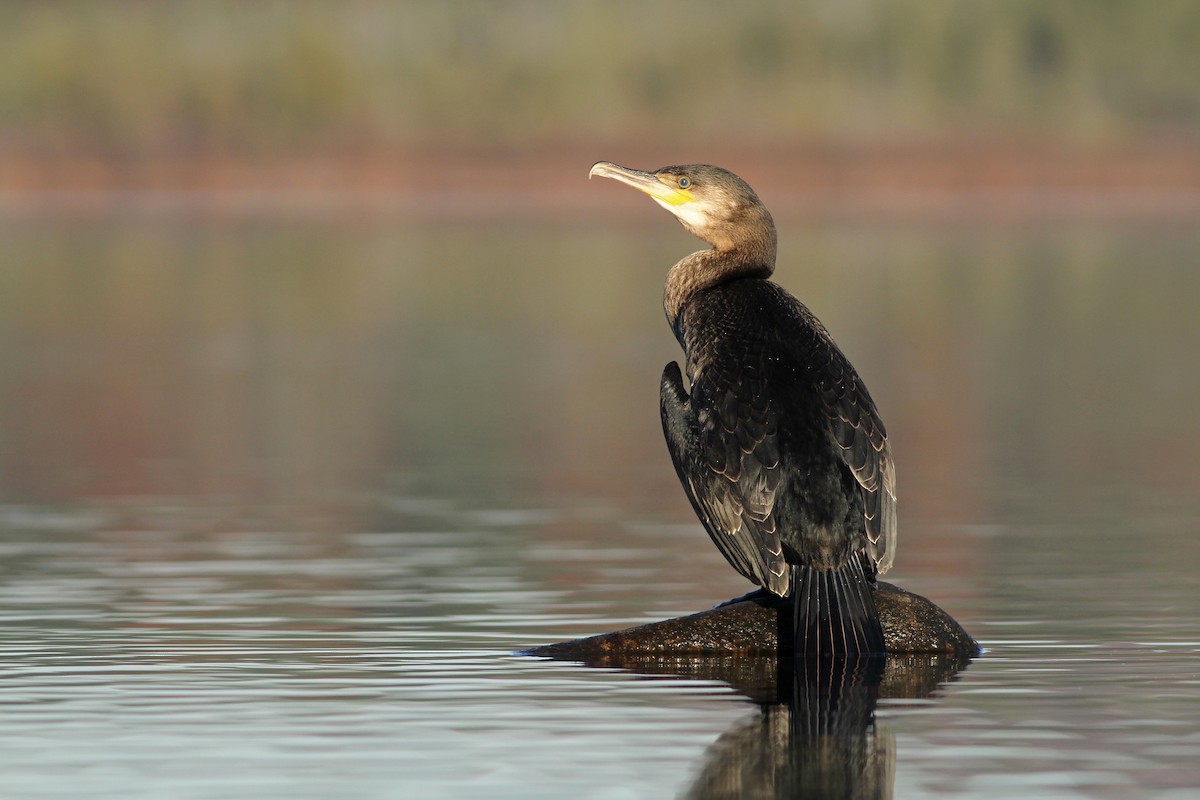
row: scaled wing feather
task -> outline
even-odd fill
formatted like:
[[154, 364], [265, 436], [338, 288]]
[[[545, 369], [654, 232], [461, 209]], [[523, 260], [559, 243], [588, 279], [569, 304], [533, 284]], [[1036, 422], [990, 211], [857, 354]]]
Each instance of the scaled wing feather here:
[[[674, 465], [694, 509], [720, 551], [741, 574], [778, 595], [786, 595], [790, 587], [790, 571], [786, 565], [773, 514], [776, 492], [779, 482], [779, 460], [775, 420], [764, 393], [720, 381], [693, 383], [693, 391], [724, 391], [723, 398], [706, 397], [698, 405], [706, 411], [697, 415], [684, 388], [678, 364], [671, 362], [664, 371], [661, 389], [661, 408], [664, 431]], [[751, 398], [750, 402], [739, 402], [738, 398]]]

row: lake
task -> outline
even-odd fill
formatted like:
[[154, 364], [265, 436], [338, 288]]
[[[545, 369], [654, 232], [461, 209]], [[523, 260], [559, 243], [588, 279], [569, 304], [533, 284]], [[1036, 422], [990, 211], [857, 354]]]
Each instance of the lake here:
[[941, 604], [987, 648], [964, 669], [911, 663], [920, 692], [878, 677], [847, 682], [837, 735], [805, 726], [821, 700], [782, 680], [764, 695], [695, 662], [600, 667], [519, 656], [523, 648], [698, 611], [752, 588], [724, 563], [690, 511], [661, 440], [658, 375], [678, 349], [661, 315], [661, 286], [669, 265], [697, 246], [664, 214], [648, 207], [645, 220], [548, 221], [447, 215], [418, 221], [391, 212], [357, 215], [10, 214], [0, 220], [0, 687], [0, 747], [6, 796], [26, 798], [615, 798], [718, 797], [1193, 798], [1200, 789], [1200, 324], [1200, 232], [1194, 227], [1101, 220], [976, 224], [781, 220], [779, 281], [820, 315], [870, 386], [893, 439], [900, 494], [900, 548], [888, 580]]

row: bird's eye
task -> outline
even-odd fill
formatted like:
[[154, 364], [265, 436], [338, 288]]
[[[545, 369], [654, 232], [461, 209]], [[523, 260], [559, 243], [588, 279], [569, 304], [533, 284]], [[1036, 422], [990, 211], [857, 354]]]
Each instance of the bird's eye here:
[[678, 185], [680, 189], [687, 189], [692, 184], [689, 178], [685, 176], [678, 179]]

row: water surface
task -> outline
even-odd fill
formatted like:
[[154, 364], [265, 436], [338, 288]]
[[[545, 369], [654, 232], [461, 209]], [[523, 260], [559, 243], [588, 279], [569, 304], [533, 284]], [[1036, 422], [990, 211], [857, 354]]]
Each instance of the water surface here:
[[[748, 589], [706, 539], [677, 484], [658, 430], [657, 375], [677, 351], [659, 307], [664, 270], [692, 244], [669, 223], [566, 225], [464, 221], [222, 219], [194, 222], [116, 213], [96, 220], [45, 218], [0, 221], [6, 247], [0, 262], [0, 742], [9, 797], [725, 797], [734, 771], [768, 797], [800, 769], [791, 710], [713, 678], [549, 662], [515, 655], [525, 647], [699, 610]], [[872, 695], [873, 723], [859, 729], [881, 797], [1191, 797], [1200, 783], [1200, 637], [1195, 620], [1200, 532], [1200, 323], [1200, 235], [1186, 229], [1076, 223], [1056, 228], [814, 224], [783, 220], [780, 280], [817, 311], [869, 383], [894, 439], [901, 488], [901, 545], [890, 580], [936, 600], [982, 641], [988, 654], [921, 696]]]

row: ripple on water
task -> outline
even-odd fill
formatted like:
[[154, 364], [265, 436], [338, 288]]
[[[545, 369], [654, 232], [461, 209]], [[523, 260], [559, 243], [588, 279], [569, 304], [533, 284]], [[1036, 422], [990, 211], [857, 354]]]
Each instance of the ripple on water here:
[[[132, 779], [172, 798], [209, 797], [254, 788], [255, 796], [330, 797], [352, 779], [358, 796], [392, 797], [400, 785], [413, 796], [529, 796], [587, 796], [588, 787], [613, 781], [653, 796], [674, 796], [694, 778], [723, 736], [758, 726], [760, 712], [723, 682], [647, 675], [514, 656], [513, 651], [534, 644], [618, 628], [653, 617], [653, 611], [595, 599], [637, 597], [644, 549], [621, 545], [585, 550], [566, 543], [537, 548], [529, 559], [502, 561], [487, 530], [348, 533], [334, 543], [273, 532], [207, 537], [168, 532], [82, 534], [63, 522], [52, 530], [27, 531], [0, 539], [8, 559], [0, 589], [0, 674], [4, 688], [0, 740], [10, 792], [33, 794], [53, 774], [56, 789], [92, 797], [127, 797]], [[1033, 624], [980, 624], [987, 655], [930, 698], [883, 700], [876, 714], [881, 735], [896, 737], [895, 796], [1121, 796], [1135, 790], [1163, 795], [1189, 782], [1200, 759], [1195, 637], [1173, 639], [1168, 626], [1140, 639], [1101, 641], [1049, 635], [1070, 627], [1044, 615]], [[604, 578], [591, 596], [540, 578], [546, 569]], [[655, 584], [684, 610], [708, 604], [685, 582]], [[519, 524], [481, 514], [479, 524]]]

